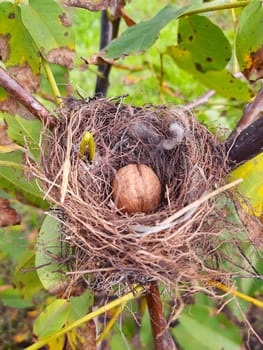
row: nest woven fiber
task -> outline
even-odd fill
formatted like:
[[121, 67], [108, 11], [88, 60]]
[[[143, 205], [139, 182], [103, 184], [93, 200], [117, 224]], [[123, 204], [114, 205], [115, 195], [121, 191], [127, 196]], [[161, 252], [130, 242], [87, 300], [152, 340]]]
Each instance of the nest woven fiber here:
[[[146, 283], [153, 280], [161, 281], [167, 285], [175, 285], [180, 281], [205, 280], [220, 274], [220, 261], [218, 250], [220, 230], [215, 224], [217, 218], [214, 211], [215, 199], [198, 204], [176, 218], [176, 212], [201, 198], [217, 185], [225, 174], [225, 155], [222, 148], [218, 147], [219, 141], [204, 125], [200, 124], [192, 114], [186, 113], [182, 109], [149, 105], [139, 107], [123, 104], [122, 99], [111, 100], [96, 98], [89, 101], [71, 99], [65, 102], [60, 111], [60, 118], [56, 127], [45, 139], [43, 144], [42, 167], [45, 191], [50, 201], [56, 204], [63, 211], [63, 224], [61, 228], [61, 240], [74, 249], [75, 260], [68, 268], [75, 272], [73, 279], [84, 278], [88, 286], [96, 290], [110, 290], [116, 285], [130, 283]], [[112, 184], [118, 170], [128, 164], [143, 164], [151, 167], [161, 182], [161, 200], [157, 209], [150, 214], [140, 213], [128, 214], [118, 209], [112, 197]], [[93, 135], [96, 147], [95, 158], [90, 162], [88, 146], [83, 158], [80, 157], [80, 145], [86, 131]]]

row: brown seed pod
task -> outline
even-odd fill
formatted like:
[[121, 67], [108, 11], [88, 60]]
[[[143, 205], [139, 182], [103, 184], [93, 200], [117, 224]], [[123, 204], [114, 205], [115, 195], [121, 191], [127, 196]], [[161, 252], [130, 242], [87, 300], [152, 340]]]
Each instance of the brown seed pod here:
[[151, 168], [143, 164], [138, 165], [134, 164], [130, 164], [119, 169], [113, 181], [113, 198], [118, 208], [125, 212], [130, 214], [135, 213], [150, 213], [157, 209], [161, 198], [161, 184], [157, 176]]

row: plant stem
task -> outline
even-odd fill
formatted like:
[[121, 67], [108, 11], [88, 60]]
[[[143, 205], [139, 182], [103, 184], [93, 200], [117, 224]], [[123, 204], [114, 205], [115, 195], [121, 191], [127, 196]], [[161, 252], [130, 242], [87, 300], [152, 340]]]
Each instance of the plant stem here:
[[99, 336], [96, 341], [96, 344], [99, 344], [107, 335], [114, 324], [118, 318], [123, 309], [126, 304], [122, 304], [118, 306], [113, 316], [108, 323], [103, 331]]
[[149, 291], [146, 297], [147, 304], [150, 316], [152, 330], [154, 342], [154, 350], [176, 350], [176, 347], [172, 337], [167, 328], [167, 322], [163, 312], [163, 307], [162, 302], [158, 288], [157, 283], [153, 282], [150, 287]]
[[261, 308], [263, 308], [263, 302], [254, 298], [237, 291], [232, 288], [230, 288], [221, 283], [212, 280], [208, 282], [210, 284], [221, 290], [225, 292], [227, 292], [239, 298], [248, 302]]
[[209, 6], [204, 7], [200, 9], [195, 9], [187, 11], [177, 18], [180, 18], [196, 14], [200, 14], [201, 13], [217, 11], [243, 7], [247, 6], [251, 1], [242, 1], [238, 2], [219, 5]]
[[134, 291], [127, 294], [111, 302], [88, 314], [69, 325], [52, 335], [38, 341], [34, 344], [26, 348], [25, 350], [36, 350], [49, 343], [55, 339], [61, 336], [75, 328], [76, 328], [100, 315], [118, 306], [126, 303], [131, 300], [133, 300], [141, 296], [144, 291], [144, 288], [140, 286], [135, 286]]
[[55, 98], [56, 103], [59, 104], [60, 102], [59, 96], [61, 96], [60, 92], [57, 85], [52, 71], [49, 64], [43, 56], [41, 56], [43, 66], [52, 91]]

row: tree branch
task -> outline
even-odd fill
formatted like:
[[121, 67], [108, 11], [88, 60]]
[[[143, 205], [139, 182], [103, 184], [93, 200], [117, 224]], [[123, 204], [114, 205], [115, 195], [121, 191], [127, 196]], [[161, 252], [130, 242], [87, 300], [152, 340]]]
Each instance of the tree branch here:
[[43, 105], [28, 92], [19, 83], [9, 76], [9, 75], [4, 69], [0, 67], [0, 84], [11, 96], [15, 98], [26, 108], [35, 116], [43, 122], [43, 124], [47, 124], [51, 128], [55, 126], [56, 122], [56, 118], [52, 115], [50, 113]]
[[243, 115], [232, 133], [229, 138], [233, 140], [235, 138], [246, 128], [252, 123], [257, 120], [260, 115], [263, 111], [263, 86], [253, 101], [249, 104], [247, 104], [244, 110]]
[[158, 287], [156, 282], [152, 282], [150, 288], [150, 289], [146, 297], [147, 304], [150, 316], [152, 330], [154, 342], [154, 350], [176, 350], [176, 346], [174, 342], [172, 337], [167, 328], [167, 323], [163, 311], [162, 301], [159, 292]]
[[[107, 10], [103, 10], [101, 16], [101, 27], [100, 46], [100, 50], [103, 50], [113, 39], [117, 37], [120, 23], [120, 17], [111, 21], [108, 17]], [[110, 63], [106, 63], [99, 66], [98, 69], [99, 74], [97, 78], [95, 90], [95, 95], [101, 94], [104, 96], [106, 96], [109, 85], [109, 75], [112, 67]]]
[[240, 165], [254, 157], [263, 151], [263, 113], [260, 118], [255, 121], [242, 131], [239, 134], [234, 140], [232, 137], [225, 141], [224, 146], [228, 155], [228, 161], [230, 169], [233, 170]]

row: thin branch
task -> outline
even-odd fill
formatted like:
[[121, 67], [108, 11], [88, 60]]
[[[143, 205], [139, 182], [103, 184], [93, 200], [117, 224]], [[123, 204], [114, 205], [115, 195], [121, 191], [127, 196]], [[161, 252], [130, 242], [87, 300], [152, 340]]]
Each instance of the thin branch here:
[[[114, 19], [115, 20], [110, 20], [107, 13], [107, 10], [103, 10], [101, 16], [101, 27], [100, 46], [100, 50], [103, 50], [113, 39], [117, 37], [120, 23], [120, 18]], [[99, 66], [97, 71], [99, 72], [96, 83], [95, 92], [96, 95], [100, 94], [106, 96], [109, 85], [109, 77], [112, 65], [110, 63], [106, 63]]]
[[166, 319], [164, 315], [162, 301], [159, 292], [157, 284], [158, 283], [152, 282], [149, 291], [146, 297], [147, 304], [150, 316], [152, 330], [154, 342], [154, 350], [176, 350], [176, 346], [174, 342], [172, 337], [167, 328], [167, 323]]
[[56, 122], [56, 118], [52, 115], [50, 113], [43, 105], [28, 92], [17, 82], [12, 78], [9, 75], [1, 66], [0, 69], [0, 84], [11, 96], [15, 98], [26, 108], [35, 116], [39, 119], [45, 124], [46, 124], [51, 128], [55, 126]]
[[242, 131], [259, 118], [260, 114], [262, 114], [263, 110], [263, 86], [253, 101], [249, 104], [247, 104], [244, 110], [243, 115], [238, 123], [236, 127], [230, 136], [229, 139], [233, 139], [237, 137]]
[[200, 105], [207, 103], [211, 97], [215, 94], [215, 92], [214, 90], [210, 90], [206, 92], [206, 93], [199, 97], [195, 100], [188, 103], [182, 108], [187, 111], [195, 108]]

